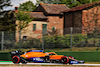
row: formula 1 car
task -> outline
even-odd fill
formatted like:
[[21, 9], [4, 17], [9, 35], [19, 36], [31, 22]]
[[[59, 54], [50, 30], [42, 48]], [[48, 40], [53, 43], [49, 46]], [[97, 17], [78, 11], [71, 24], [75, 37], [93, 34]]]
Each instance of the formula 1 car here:
[[46, 62], [51, 63], [60, 63], [67, 64], [67, 63], [71, 64], [84, 63], [84, 61], [81, 61], [77, 60], [70, 56], [69, 57], [62, 55], [58, 55], [54, 52], [49, 52], [43, 53], [43, 50], [29, 50], [31, 51], [24, 52], [18, 51], [14, 51], [10, 52], [10, 54], [12, 58], [13, 63], [20, 63], [20, 62], [24, 64], [26, 64], [28, 62], [43, 62], [48, 63]]

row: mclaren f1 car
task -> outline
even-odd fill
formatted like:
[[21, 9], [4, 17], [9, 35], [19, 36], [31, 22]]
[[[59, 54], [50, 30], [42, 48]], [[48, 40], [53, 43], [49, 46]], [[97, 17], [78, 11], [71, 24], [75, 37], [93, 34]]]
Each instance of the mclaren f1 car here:
[[18, 63], [16, 64], [21, 63], [26, 64], [28, 62], [41, 62], [48, 63], [46, 62], [51, 63], [59, 63], [68, 64], [66, 63], [73, 64], [80, 63], [84, 63], [84, 61], [81, 61], [77, 60], [70, 56], [69, 57], [62, 55], [58, 55], [54, 52], [45, 52], [44, 54], [43, 50], [29, 50], [31, 51], [24, 52], [18, 51], [14, 51], [10, 52], [10, 54], [12, 58], [13, 63]]

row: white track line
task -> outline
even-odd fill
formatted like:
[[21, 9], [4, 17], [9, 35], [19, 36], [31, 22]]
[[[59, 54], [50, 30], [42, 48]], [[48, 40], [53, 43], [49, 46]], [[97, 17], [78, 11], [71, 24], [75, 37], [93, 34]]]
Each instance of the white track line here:
[[75, 65], [79, 65], [90, 66], [100, 66], [100, 64], [72, 64]]
[[[28, 63], [26, 64], [33, 65], [62, 65], [64, 64], [54, 63]], [[0, 62], [0, 64], [13, 64], [15, 63], [9, 62]], [[21, 62], [20, 64], [22, 64]]]
[[[26, 63], [29, 65], [71, 65], [69, 64], [65, 64], [53, 63]], [[77, 65], [88, 66], [100, 66], [100, 64], [71, 64], [73, 65]], [[13, 64], [15, 63], [9, 62], [0, 62], [0, 64]], [[21, 62], [20, 64], [22, 64]]]

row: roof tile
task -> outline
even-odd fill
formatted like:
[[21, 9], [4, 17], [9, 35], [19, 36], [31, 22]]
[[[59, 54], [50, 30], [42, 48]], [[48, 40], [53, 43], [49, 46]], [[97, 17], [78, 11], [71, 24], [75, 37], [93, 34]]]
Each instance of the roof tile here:
[[47, 19], [47, 17], [42, 13], [44, 12], [30, 12], [30, 16], [34, 18], [41, 19]]
[[48, 14], [58, 14], [62, 11], [69, 9], [65, 4], [50, 4], [40, 3], [40, 4], [45, 10]]

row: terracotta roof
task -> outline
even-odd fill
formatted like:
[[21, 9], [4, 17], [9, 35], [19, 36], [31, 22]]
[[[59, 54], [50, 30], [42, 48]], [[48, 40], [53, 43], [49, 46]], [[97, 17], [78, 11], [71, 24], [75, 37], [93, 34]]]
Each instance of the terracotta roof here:
[[64, 12], [68, 12], [75, 11], [82, 10], [89, 7], [100, 3], [100, 1], [92, 3], [81, 5], [77, 6], [72, 8], [68, 10], [62, 11]]
[[36, 19], [47, 19], [47, 17], [42, 13], [44, 12], [30, 12], [30, 16]]
[[40, 3], [40, 4], [48, 14], [58, 14], [63, 11], [69, 9], [65, 4], [50, 4]]

